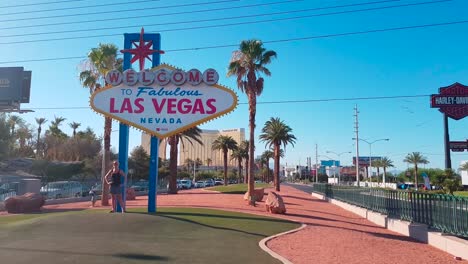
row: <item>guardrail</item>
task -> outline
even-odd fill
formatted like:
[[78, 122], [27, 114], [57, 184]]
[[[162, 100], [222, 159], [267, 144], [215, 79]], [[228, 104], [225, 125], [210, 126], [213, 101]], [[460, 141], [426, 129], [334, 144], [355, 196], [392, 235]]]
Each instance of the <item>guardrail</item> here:
[[325, 184], [313, 184], [313, 191], [322, 194], [329, 198], [335, 199], [387, 215], [392, 218], [425, 224], [432, 228], [437, 229], [445, 233], [468, 238], [468, 198], [448, 195], [406, 191], [401, 191], [373, 188], [365, 188], [353, 186], [344, 186]]

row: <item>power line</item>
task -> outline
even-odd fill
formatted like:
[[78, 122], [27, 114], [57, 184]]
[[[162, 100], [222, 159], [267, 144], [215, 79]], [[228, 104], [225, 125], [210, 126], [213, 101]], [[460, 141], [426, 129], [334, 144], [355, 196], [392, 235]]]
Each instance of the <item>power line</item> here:
[[[178, 15], [187, 14], [200, 13], [204, 13], [208, 12], [229, 10], [254, 7], [265, 6], [280, 4], [304, 1], [302, 0], [288, 0], [284, 1], [280, 1], [267, 3], [257, 4], [252, 4], [239, 6], [215, 8], [198, 10], [186, 11], [168, 13], [158, 14], [145, 15], [131, 16], [115, 18], [111, 18], [90, 20], [81, 21], [61, 22], [53, 23], [39, 24], [19, 26], [14, 26], [4, 27], [0, 28], [0, 30], [14, 29], [23, 28], [28, 28], [32, 27], [36, 28], [38, 27], [53, 26], [61, 25], [59, 26], [74, 24], [79, 24], [97, 22], [115, 21], [119, 21], [131, 19], [135, 19], [153, 17], [157, 17]], [[401, 1], [399, 0], [388, 0], [386, 1], [381, 1], [379, 2]]]
[[232, 2], [237, 2], [241, 0], [217, 0], [219, 1], [205, 2], [198, 3], [182, 4], [172, 5], [147, 8], [149, 7], [142, 8], [130, 9], [126, 9], [107, 11], [91, 12], [72, 14], [48, 16], [37, 17], [23, 18], [14, 19], [0, 20], [0, 22], [13, 22], [22, 21], [29, 20], [27, 21], [34, 20], [45, 19], [56, 18], [73, 17], [77, 16], [96, 15], [127, 12], [139, 11], [143, 11], [153, 9], [163, 9], [168, 8], [185, 7], [192, 6], [207, 5], [223, 3]]
[[[419, 25], [389, 28], [359, 31], [340, 33], [304, 37], [275, 40], [271, 40], [263, 41], [263, 43], [275, 43], [290, 42], [308, 40], [326, 38], [339, 37], [344, 36], [359, 35], [384, 32], [399, 31], [413, 29], [426, 28], [433, 27], [446, 26], [451, 25], [464, 24], [468, 23], [468, 20], [463, 20], [461, 21], [455, 21], [439, 23]], [[223, 48], [234, 47], [238, 47], [238, 44], [226, 44], [222, 45], [218, 45], [198, 47], [188, 48], [184, 48], [165, 50], [165, 52], [174, 52], [193, 51], [209, 49]], [[32, 62], [51, 61], [56, 60], [79, 59], [85, 59], [85, 56], [73, 56], [71, 57], [67, 57], [49, 58], [26, 60], [8, 61], [4, 61], [0, 62], [0, 64], [15, 63]]]
[[[401, 95], [399, 96], [391, 96], [369, 97], [365, 97], [343, 98], [336, 98], [318, 99], [296, 100], [271, 101], [257, 102], [257, 104], [279, 104], [302, 103], [324, 102], [339, 101], [348, 101], [371, 100], [395, 99], [407, 98], [428, 97], [431, 95]], [[91, 108], [88, 106], [83, 106], [81, 107], [78, 106], [74, 107], [43, 107], [29, 108], [32, 110], [72, 110], [87, 109]], [[248, 105], [248, 102], [242, 102], [238, 105]]]
[[[372, 11], [384, 9], [398, 8], [412, 6], [431, 4], [453, 1], [454, 0], [438, 0], [432, 1], [419, 3], [407, 4], [391, 6], [370, 8], [353, 10], [333, 12], [327, 13], [317, 14], [298, 16], [283, 18], [275, 18], [262, 20], [241, 22], [230, 23], [213, 25], [201, 26], [185, 27], [181, 28], [167, 29], [158, 30], [159, 33], [164, 32], [184, 31], [191, 30], [225, 27], [265, 23], [283, 21], [300, 19], [323, 16], [339, 15], [342, 14], [355, 13]], [[112, 34], [105, 34], [97, 35], [79, 36], [69, 37], [53, 38], [30, 40], [23, 40], [4, 42], [0, 42], [0, 45], [13, 44], [38, 43], [37, 42], [61, 41], [66, 40], [85, 39], [90, 38], [120, 36], [122, 33], [116, 33]]]
[[[34, 13], [39, 13], [55, 11], [71, 10], [87, 8], [91, 8], [109, 6], [109, 4], [100, 4], [98, 5], [90, 5], [84, 6], [70, 7], [66, 7], [50, 9], [35, 10], [16, 12], [11, 12], [0, 14], [0, 16], [11, 15], [25, 14]], [[139, 1], [125, 2], [111, 3], [114, 5], [121, 5], [132, 4], [150, 2], [157, 2], [162, 0], [141, 0]]]
[[[269, 13], [246, 15], [240, 16], [205, 19], [198, 20], [184, 21], [161, 23], [141, 25], [120, 26], [114, 27], [97, 28], [87, 29], [69, 30], [48, 32], [28, 33], [12, 35], [5, 35], [0, 37], [4, 38], [28, 36], [43, 35], [54, 34], [71, 33], [95, 31], [106, 30], [140, 27], [163, 26], [181, 24], [189, 24], [203, 22], [208, 22], [255, 17], [279, 15], [298, 13], [327, 9], [340, 8], [344, 6], [331, 6], [329, 7], [323, 7], [286, 11]], [[324, 16], [344, 14], [389, 9], [405, 7], [440, 3], [454, 1], [452, 0], [434, 0], [436, 1], [431, 1], [416, 3], [405, 4], [371, 8], [340, 11], [327, 13], [306, 15], [287, 18], [275, 19], [263, 21], [241, 22], [242, 23], [246, 23], [273, 22], [283, 20], [288, 20]], [[176, 29], [160, 30], [160, 32], [183, 30], [188, 30], [193, 28], [186, 28], [184, 29]], [[374, 2], [368, 3], [352, 4], [352, 6], [374, 4]], [[232, 23], [227, 25], [232, 26]], [[215, 27], [219, 25], [212, 25]], [[210, 25], [205, 27], [211, 27]], [[114, 35], [120, 35], [119, 33]]]
[[0, 6], [0, 10], [2, 8], [10, 8], [21, 7], [32, 6], [45, 5], [50, 4], [65, 3], [74, 2], [87, 1], [85, 0], [62, 0], [62, 1], [44, 2], [37, 3], [25, 4], [14, 5], [6, 6]]

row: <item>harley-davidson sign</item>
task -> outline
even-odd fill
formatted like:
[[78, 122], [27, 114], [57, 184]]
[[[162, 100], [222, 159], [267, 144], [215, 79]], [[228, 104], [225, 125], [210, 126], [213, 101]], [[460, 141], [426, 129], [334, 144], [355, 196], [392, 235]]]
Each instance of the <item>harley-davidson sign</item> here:
[[167, 137], [228, 113], [236, 108], [238, 100], [236, 95], [232, 90], [217, 84], [219, 77], [218, 73], [212, 69], [207, 69], [203, 73], [195, 68], [187, 72], [163, 64], [150, 71], [136, 72], [130, 69], [124, 72], [112, 71], [106, 75], [106, 81], [112, 86], [96, 91], [91, 97], [91, 107], [97, 112], [147, 132], [159, 138]]
[[468, 86], [463, 85], [459, 83], [455, 83], [446, 87], [441, 87], [439, 90], [439, 94], [431, 95], [431, 108], [439, 108], [439, 111], [456, 120], [458, 120], [468, 116]]

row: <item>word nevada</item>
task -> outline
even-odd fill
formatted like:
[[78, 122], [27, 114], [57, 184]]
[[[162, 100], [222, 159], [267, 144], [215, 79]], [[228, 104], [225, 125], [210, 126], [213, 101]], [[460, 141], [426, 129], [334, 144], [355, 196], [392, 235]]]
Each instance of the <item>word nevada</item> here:
[[182, 70], [176, 70], [170, 71], [166, 69], [160, 69], [153, 71], [146, 70], [139, 72], [129, 69], [123, 72], [117, 70], [113, 70], [108, 72], [105, 77], [107, 83], [113, 86], [117, 86], [122, 83], [128, 86], [134, 86], [138, 84], [145, 86], [150, 86], [154, 84], [161, 86], [165, 86], [171, 83], [177, 86], [183, 85], [187, 83], [196, 86], [202, 83], [212, 86], [216, 84], [219, 79], [219, 75], [215, 69], [206, 69], [203, 73], [197, 69], [192, 69], [186, 72]]

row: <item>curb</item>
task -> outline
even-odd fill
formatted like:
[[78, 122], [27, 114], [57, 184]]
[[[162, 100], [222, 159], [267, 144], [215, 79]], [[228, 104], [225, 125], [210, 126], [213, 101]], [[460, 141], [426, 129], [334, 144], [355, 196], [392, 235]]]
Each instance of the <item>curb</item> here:
[[297, 232], [303, 229], [307, 226], [306, 224], [299, 222], [295, 222], [302, 224], [300, 227], [295, 229], [291, 230], [278, 234], [262, 239], [259, 243], [260, 248], [272, 256], [272, 257], [277, 259], [281, 261], [282, 263], [287, 264], [293, 264], [292, 262], [267, 247], [266, 243], [271, 240], [278, 237], [289, 234]]

